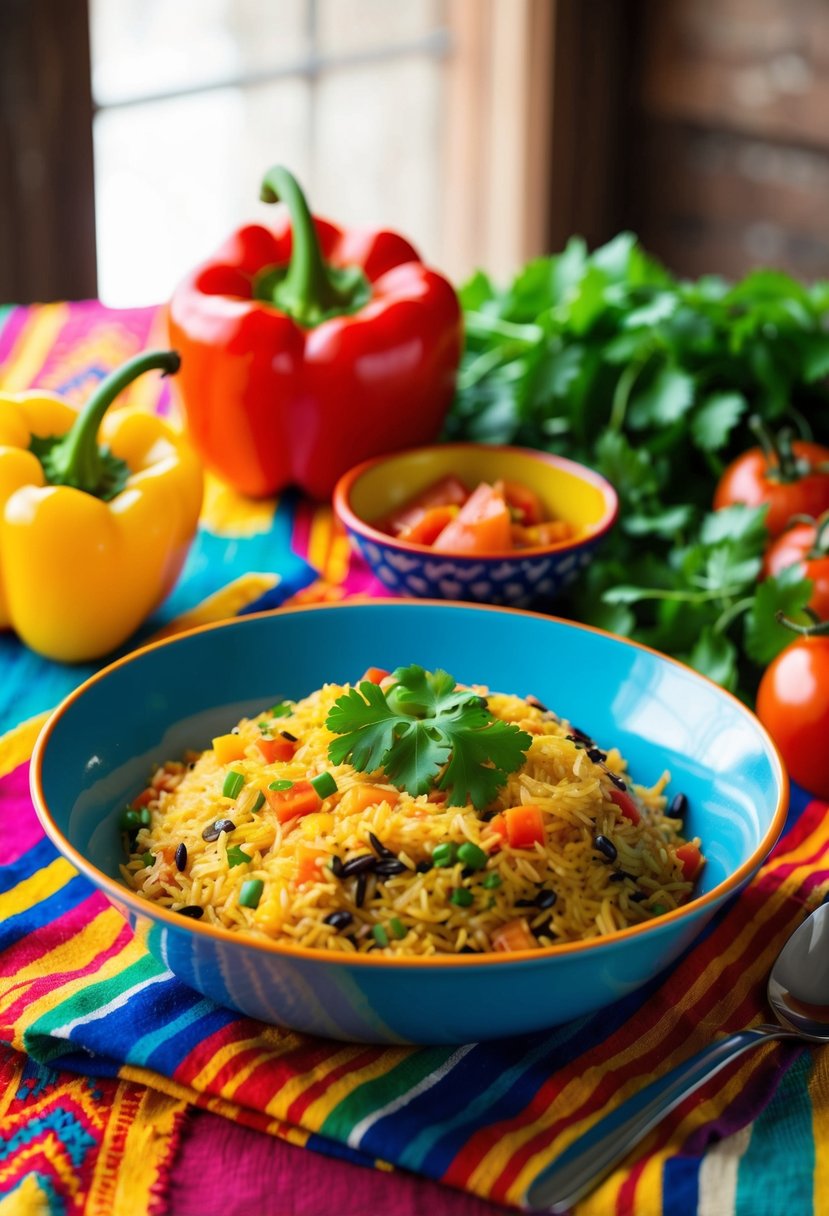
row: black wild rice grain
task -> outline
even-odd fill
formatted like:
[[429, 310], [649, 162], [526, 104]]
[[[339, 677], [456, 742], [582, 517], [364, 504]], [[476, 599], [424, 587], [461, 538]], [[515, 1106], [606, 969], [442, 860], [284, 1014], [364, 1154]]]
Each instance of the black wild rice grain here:
[[396, 854], [382, 843], [374, 833], [370, 832], [369, 837], [370, 844], [379, 857], [384, 858], [396, 858]]
[[373, 853], [366, 853], [350, 860], [343, 864], [341, 877], [346, 878], [356, 875], [363, 875], [368, 872], [373, 870], [377, 864], [377, 859]]
[[606, 754], [597, 747], [593, 747], [588, 749], [586, 753], [588, 757], [588, 759], [595, 763], [603, 763], [606, 759]]
[[623, 882], [626, 878], [636, 882], [636, 876], [624, 870], [620, 869], [609, 876], [609, 882]]
[[406, 865], [395, 857], [384, 858], [376, 862], [374, 871], [378, 876], [387, 877], [403, 873], [407, 870]]
[[672, 800], [668, 809], [668, 816], [675, 818], [684, 819], [688, 809], [688, 800], [686, 795], [682, 793], [677, 793]]
[[365, 899], [367, 882], [367, 878], [365, 873], [360, 873], [357, 879], [355, 897], [355, 903], [357, 907], [362, 907]]
[[431, 860], [425, 860], [425, 859], [417, 863], [416, 868], [416, 872], [422, 874], [428, 873], [433, 868], [433, 864]]
[[537, 906], [535, 899], [519, 899], [521, 900], [516, 900], [514, 906], [519, 907], [528, 908]]
[[235, 830], [235, 824], [230, 819], [221, 819], [215, 821], [203, 830], [202, 837], [206, 842], [215, 842], [219, 837], [222, 831], [229, 833]]
[[298, 741], [298, 737], [294, 735], [290, 732], [286, 730], [280, 730], [279, 733], [282, 737], [289, 741], [294, 743]]
[[619, 790], [624, 791], [627, 789], [626, 783], [618, 776], [609, 769], [606, 766], [604, 770], [611, 781]]
[[187, 863], [187, 857], [188, 855], [186, 845], [182, 842], [177, 845], [175, 856], [175, 863], [178, 871], [183, 872]]
[[609, 862], [615, 861], [617, 857], [617, 850], [615, 846], [606, 836], [600, 834], [593, 837], [593, 847], [599, 853]]
[[646, 893], [639, 891], [637, 891], [629, 896], [631, 902], [639, 903], [643, 901], [648, 897]]
[[480, 812], [479, 817], [482, 822], [489, 822], [501, 812], [496, 809]]
[[344, 866], [341, 858], [337, 855], [333, 855], [331, 859], [330, 866], [331, 871], [336, 878], [340, 879], [344, 877]]
[[335, 911], [325, 918], [325, 923], [330, 925], [338, 931], [346, 927], [352, 922], [353, 918], [351, 913], [344, 909]]
[[557, 892], [547, 889], [539, 891], [534, 902], [537, 907], [541, 909], [549, 909], [553, 907], [557, 901]]
[[181, 915], [196, 920], [201, 919], [204, 913], [204, 908], [196, 905], [188, 905], [176, 910]]

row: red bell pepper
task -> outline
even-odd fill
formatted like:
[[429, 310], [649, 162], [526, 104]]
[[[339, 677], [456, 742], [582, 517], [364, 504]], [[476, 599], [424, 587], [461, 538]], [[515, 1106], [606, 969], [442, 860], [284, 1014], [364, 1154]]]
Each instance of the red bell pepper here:
[[182, 358], [179, 386], [192, 439], [207, 466], [241, 492], [252, 497], [268, 496], [293, 483], [315, 498], [326, 499], [342, 472], [369, 456], [433, 441], [451, 401], [462, 344], [462, 320], [457, 296], [447, 279], [423, 265], [410, 243], [391, 231], [344, 230], [311, 215], [300, 187], [287, 169], [276, 166], [264, 176], [262, 200], [287, 204], [271, 230], [258, 224], [243, 227], [176, 288], [169, 306], [169, 328]]

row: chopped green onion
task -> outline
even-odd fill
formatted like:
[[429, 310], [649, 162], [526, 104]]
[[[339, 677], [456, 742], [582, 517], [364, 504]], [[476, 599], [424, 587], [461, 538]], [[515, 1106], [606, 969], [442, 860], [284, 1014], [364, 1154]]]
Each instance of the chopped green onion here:
[[149, 826], [151, 823], [151, 812], [147, 806], [141, 808], [139, 815], [139, 819], [142, 826]]
[[140, 817], [138, 812], [130, 807], [126, 807], [121, 815], [120, 822], [121, 828], [128, 831], [137, 829], [140, 825]]
[[466, 867], [473, 870], [479, 870], [485, 868], [487, 861], [487, 855], [483, 849], [472, 843], [467, 842], [458, 847], [457, 858]]
[[378, 945], [384, 948], [388, 946], [389, 942], [387, 931], [383, 925], [377, 924], [372, 927], [372, 933]]
[[258, 793], [255, 801], [251, 808], [251, 813], [258, 813], [262, 808], [265, 802], [265, 797], [261, 789]]
[[390, 920], [390, 927], [396, 938], [403, 940], [402, 939], [406, 937], [408, 931], [399, 918], [395, 917]]
[[311, 779], [311, 784], [321, 798], [325, 798], [336, 792], [338, 787], [336, 781], [330, 772], [326, 771]]
[[145, 867], [151, 867], [154, 865], [155, 859], [154, 855], [150, 852], [145, 852], [142, 859]]
[[226, 775], [223, 786], [223, 796], [235, 799], [241, 791], [245, 783], [246, 778], [243, 774], [234, 770], [230, 770]]
[[262, 720], [257, 723], [258, 728], [262, 734], [270, 734], [270, 723], [266, 721]]
[[502, 882], [500, 875], [495, 871], [490, 871], [484, 878], [481, 885], [486, 889], [494, 889], [500, 886]]
[[450, 894], [450, 902], [460, 907], [469, 907], [473, 902], [473, 896], [471, 892], [465, 888], [457, 888]]
[[455, 864], [457, 853], [457, 848], [455, 844], [451, 842], [446, 842], [437, 845], [434, 849], [432, 855], [432, 861], [435, 867], [447, 867]]
[[282, 702], [270, 708], [269, 713], [273, 718], [277, 718], [291, 716], [293, 711], [293, 707], [292, 703]]
[[240, 891], [239, 902], [240, 906], [254, 909], [258, 907], [264, 887], [264, 882], [260, 879], [249, 879], [244, 882]]
[[661, 903], [656, 903], [651, 906], [651, 910], [654, 915], [661, 915], [665, 914], [668, 910], [667, 906]]
[[293, 781], [285, 779], [277, 779], [269, 784], [268, 789], [279, 792], [283, 792], [292, 788], [294, 784]]
[[232, 868], [238, 865], [249, 863], [251, 859], [249, 855], [242, 849], [237, 844], [227, 849], [227, 858], [229, 867]]

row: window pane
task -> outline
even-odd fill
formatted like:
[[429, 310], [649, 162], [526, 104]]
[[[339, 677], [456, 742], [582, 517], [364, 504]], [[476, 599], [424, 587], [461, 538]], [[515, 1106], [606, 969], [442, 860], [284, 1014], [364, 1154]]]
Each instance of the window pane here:
[[[277, 0], [90, 0], [96, 101], [95, 142], [99, 293], [107, 304], [127, 306], [164, 300], [182, 274], [207, 257], [235, 226], [258, 218], [267, 224], [269, 209], [257, 201], [261, 176], [272, 163], [283, 163], [300, 178], [315, 211], [343, 224], [395, 227], [410, 237], [427, 261], [441, 263], [444, 58], [438, 21], [444, 14], [444, 0]], [[261, 76], [289, 65], [297, 72], [267, 83], [216, 87], [251, 70]], [[193, 89], [192, 94], [150, 102], [141, 96]], [[383, 58], [382, 48], [412, 44], [412, 52]], [[363, 53], [369, 57], [361, 64], [329, 62]], [[418, 50], [418, 44], [434, 35], [435, 49]]]
[[238, 224], [266, 215], [268, 209], [257, 201], [262, 173], [277, 159], [291, 166], [301, 178], [307, 178], [309, 170], [306, 134], [310, 123], [310, 89], [305, 81], [292, 79], [250, 90], [221, 90], [191, 97], [100, 112], [95, 121], [96, 211], [100, 299], [113, 307], [154, 303], [167, 298], [181, 276], [209, 255]]
[[309, 27], [310, 0], [173, 0], [90, 0], [90, 17], [94, 100], [100, 105], [133, 100], [149, 94], [224, 81], [248, 71], [259, 71], [291, 62], [310, 54]]
[[319, 49], [325, 53], [338, 53], [359, 51], [393, 43], [403, 43], [416, 40], [440, 28], [445, 20], [445, 0], [332, 0], [318, 0], [315, 16]]
[[424, 259], [435, 263], [440, 257], [441, 182], [440, 177], [442, 70], [441, 63], [419, 56], [354, 70], [333, 72], [321, 78], [316, 90], [317, 136], [312, 173], [314, 206], [341, 222], [362, 226], [374, 225], [395, 228], [411, 239]]

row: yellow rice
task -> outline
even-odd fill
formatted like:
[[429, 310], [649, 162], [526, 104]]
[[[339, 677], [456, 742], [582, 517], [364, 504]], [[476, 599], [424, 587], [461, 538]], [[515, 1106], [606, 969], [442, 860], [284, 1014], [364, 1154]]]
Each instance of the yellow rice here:
[[[166, 763], [154, 774], [148, 822], [129, 842], [130, 858], [121, 870], [128, 886], [149, 900], [172, 910], [202, 909], [201, 922], [284, 944], [353, 953], [381, 949], [400, 956], [492, 951], [500, 927], [523, 917], [539, 948], [606, 935], [661, 915], [687, 901], [693, 888], [676, 856], [682, 823], [665, 815], [667, 772], [652, 789], [628, 785], [642, 816], [638, 825], [625, 818], [610, 797], [614, 785], [606, 769], [622, 777], [627, 766], [617, 750], [609, 750], [603, 763], [591, 761], [586, 749], [567, 738], [571, 726], [516, 695], [487, 694], [490, 713], [531, 733], [532, 742], [521, 767], [510, 775], [489, 812], [532, 802], [542, 810], [546, 843], [517, 850], [501, 839], [492, 823], [470, 806], [457, 808], [395, 790], [382, 773], [360, 774], [350, 765], [332, 766], [327, 753], [332, 736], [324, 725], [329, 709], [349, 686], [328, 685], [293, 705], [291, 716], [275, 721], [273, 730], [286, 729], [300, 741], [292, 760], [265, 765], [256, 747], [258, 717], [237, 724], [245, 756], [223, 766], [212, 749], [188, 757], [189, 762]], [[255, 794], [277, 779], [306, 780], [327, 771], [336, 779], [337, 792], [324, 800], [319, 811], [280, 824], [267, 804], [254, 813]], [[406, 872], [388, 877], [367, 876], [363, 904], [357, 907], [357, 878], [335, 878], [329, 860], [336, 855], [343, 863], [372, 851], [370, 832], [406, 865]], [[475, 843], [489, 855], [484, 869], [469, 873], [461, 863], [417, 872], [441, 842]], [[381, 797], [364, 812], [348, 815], [338, 810], [345, 792], [363, 783], [400, 795], [394, 806]], [[319, 849], [315, 879], [297, 882], [297, 850]], [[256, 908], [239, 905], [244, 882], [261, 879], [262, 895]], [[222, 795], [228, 768], [245, 775], [245, 785], [235, 800]], [[201, 835], [208, 824], [229, 818], [235, 827], [209, 843]], [[610, 839], [618, 854], [612, 862], [595, 849], [597, 835]], [[541, 891], [554, 891], [556, 903], [548, 909], [520, 902], [535, 901]], [[471, 906], [459, 907], [449, 897], [460, 886], [472, 893]], [[227, 848], [241, 848], [251, 860], [230, 867]], [[345, 929], [325, 923], [338, 910], [351, 914]], [[184, 843], [187, 864], [179, 871], [174, 854]], [[501, 879], [499, 886], [482, 885], [493, 872]], [[630, 878], [610, 879], [621, 868]]]

